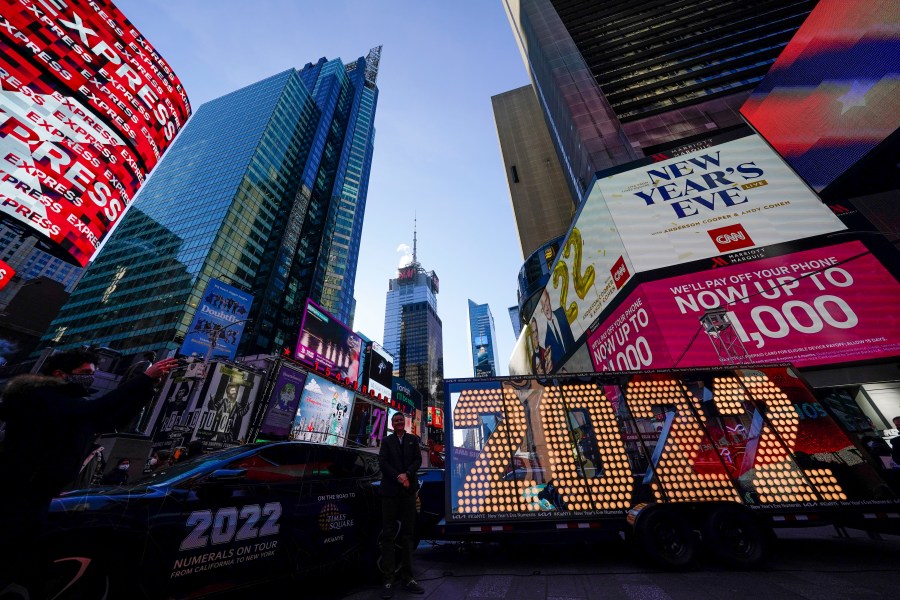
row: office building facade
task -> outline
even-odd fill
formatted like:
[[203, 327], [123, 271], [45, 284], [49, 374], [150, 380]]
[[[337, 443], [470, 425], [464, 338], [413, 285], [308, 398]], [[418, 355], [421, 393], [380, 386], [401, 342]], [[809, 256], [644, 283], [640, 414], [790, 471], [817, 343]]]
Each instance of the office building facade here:
[[428, 304], [433, 312], [437, 315], [437, 295], [439, 291], [439, 279], [434, 271], [426, 271], [417, 260], [416, 240], [414, 232], [414, 240], [412, 262], [398, 269], [397, 277], [389, 280], [389, 287], [386, 297], [384, 336], [384, 349], [395, 358], [393, 367], [395, 375], [400, 375], [400, 356], [402, 313], [403, 305], [424, 302]]
[[442, 322], [432, 305], [427, 301], [404, 304], [400, 309], [400, 338], [398, 358], [400, 377], [407, 380], [423, 397], [424, 408], [433, 407], [444, 408], [443, 379], [443, 359]]
[[500, 146], [509, 188], [511, 202], [523, 259], [527, 258], [551, 240], [564, 236], [568, 229], [577, 205], [569, 190], [557, 153], [549, 134], [533, 87], [529, 85], [491, 97]]
[[671, 143], [707, 137], [711, 132], [743, 124], [738, 110], [814, 6], [817, 0], [757, 1], [728, 0], [712, 3], [684, 1], [643, 3], [570, 0], [503, 0], [506, 10], [574, 198], [582, 202], [595, 173], [656, 153]]
[[493, 377], [499, 374], [499, 360], [496, 342], [496, 334], [493, 317], [488, 304], [478, 304], [468, 299], [468, 313], [469, 335], [473, 365], [473, 372], [475, 377]]
[[157, 168], [48, 331], [42, 343], [59, 348], [98, 343], [121, 351], [178, 350], [211, 279], [217, 279], [254, 296], [238, 354], [278, 353], [296, 343], [306, 299], [311, 298], [344, 322], [352, 321], [354, 282], [372, 154], [378, 89], [375, 84], [380, 47], [352, 63], [322, 59], [299, 70], [290, 69], [204, 104], [198, 109]]

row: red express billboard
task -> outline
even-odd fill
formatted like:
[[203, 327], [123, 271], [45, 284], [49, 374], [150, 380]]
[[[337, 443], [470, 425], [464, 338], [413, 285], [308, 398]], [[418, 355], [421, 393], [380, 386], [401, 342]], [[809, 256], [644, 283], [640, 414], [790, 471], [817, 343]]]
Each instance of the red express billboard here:
[[701, 328], [700, 319], [708, 309], [725, 308], [747, 355], [740, 363], [789, 362], [802, 367], [893, 357], [900, 353], [900, 317], [892, 307], [900, 306], [900, 284], [860, 242], [855, 241], [641, 284], [587, 339], [595, 370], [623, 370], [714, 365], [720, 362], [712, 342]]
[[124, 211], [146, 177], [190, 115], [190, 106], [181, 84], [169, 66], [112, 3], [104, 0], [0, 0], [0, 214], [23, 222], [55, 242], [79, 264], [85, 266], [103, 238]]
[[897, 98], [900, 93], [897, 60], [900, 50], [897, 22], [897, 3], [893, 0], [869, 0], [865, 2], [848, 2], [844, 0], [821, 0], [740, 110], [742, 114], [814, 189], [822, 191], [900, 127], [900, 113], [897, 109]]

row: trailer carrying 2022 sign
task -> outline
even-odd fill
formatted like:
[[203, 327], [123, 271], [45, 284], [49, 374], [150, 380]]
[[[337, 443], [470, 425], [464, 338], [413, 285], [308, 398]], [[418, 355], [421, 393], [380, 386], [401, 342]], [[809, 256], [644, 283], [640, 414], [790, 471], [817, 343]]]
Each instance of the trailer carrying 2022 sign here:
[[632, 533], [642, 550], [658, 563], [677, 567], [692, 561], [699, 539], [730, 564], [745, 567], [761, 559], [770, 527], [822, 522], [862, 528], [896, 527], [900, 520], [897, 479], [900, 469], [889, 469], [836, 420], [789, 365], [749, 367], [607, 373], [564, 374], [552, 377], [455, 379], [446, 381], [446, 502], [443, 535], [456, 539], [496, 534], [605, 529]]

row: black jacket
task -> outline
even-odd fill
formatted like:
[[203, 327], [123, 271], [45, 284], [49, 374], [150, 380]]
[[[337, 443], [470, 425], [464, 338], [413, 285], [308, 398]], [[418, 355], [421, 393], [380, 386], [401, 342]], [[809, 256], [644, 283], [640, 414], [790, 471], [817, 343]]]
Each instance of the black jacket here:
[[403, 438], [402, 449], [398, 436], [394, 433], [383, 439], [379, 454], [379, 462], [382, 473], [382, 479], [380, 487], [380, 494], [384, 496], [397, 496], [406, 490], [397, 478], [400, 473], [406, 473], [410, 482], [409, 492], [415, 492], [418, 488], [417, 472], [421, 467], [422, 459], [419, 438], [407, 431]]
[[51, 499], [76, 479], [81, 465], [88, 453], [97, 434], [124, 427], [140, 408], [152, 398], [155, 380], [142, 374], [97, 399], [87, 399], [83, 388], [75, 384], [63, 382], [57, 378], [39, 375], [21, 375], [11, 380], [4, 389], [0, 406], [0, 420], [7, 422], [3, 456], [0, 460], [0, 481], [11, 489], [21, 486], [30, 486], [32, 493]]

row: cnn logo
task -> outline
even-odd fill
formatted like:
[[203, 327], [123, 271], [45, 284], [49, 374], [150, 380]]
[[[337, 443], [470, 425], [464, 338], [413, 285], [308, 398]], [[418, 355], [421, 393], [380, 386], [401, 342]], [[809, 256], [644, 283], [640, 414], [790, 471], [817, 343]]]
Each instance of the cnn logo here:
[[715, 244], [719, 252], [730, 252], [739, 249], [751, 247], [755, 245], [753, 241], [741, 224], [735, 224], [729, 226], [708, 230], [707, 233]]

